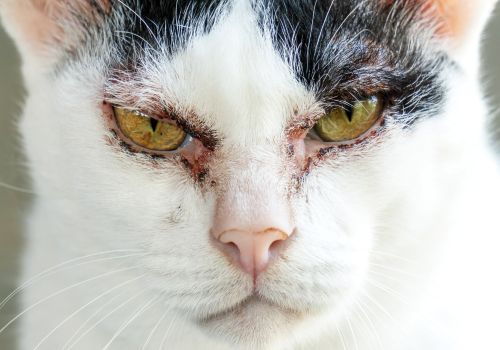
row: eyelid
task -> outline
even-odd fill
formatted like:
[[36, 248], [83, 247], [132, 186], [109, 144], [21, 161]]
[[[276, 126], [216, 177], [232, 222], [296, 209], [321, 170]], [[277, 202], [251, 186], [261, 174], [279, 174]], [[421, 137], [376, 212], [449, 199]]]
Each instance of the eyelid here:
[[113, 108], [123, 108], [131, 111], [143, 117], [154, 119], [160, 122], [166, 122], [174, 124], [182, 128], [180, 124], [178, 123], [176, 119], [167, 117], [163, 117], [156, 114], [152, 113], [151, 114], [143, 111], [116, 105], [113, 105]]

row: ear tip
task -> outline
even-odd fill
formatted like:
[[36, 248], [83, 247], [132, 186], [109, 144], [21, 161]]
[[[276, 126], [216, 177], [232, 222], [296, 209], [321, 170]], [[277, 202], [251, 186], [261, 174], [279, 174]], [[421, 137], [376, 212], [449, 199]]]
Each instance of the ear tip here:
[[51, 37], [57, 34], [59, 28], [53, 19], [47, 6], [50, 2], [55, 3], [60, 0], [0, 0], [0, 18], [5, 29], [15, 41], [22, 56], [41, 56], [44, 49], [44, 45], [49, 42]]

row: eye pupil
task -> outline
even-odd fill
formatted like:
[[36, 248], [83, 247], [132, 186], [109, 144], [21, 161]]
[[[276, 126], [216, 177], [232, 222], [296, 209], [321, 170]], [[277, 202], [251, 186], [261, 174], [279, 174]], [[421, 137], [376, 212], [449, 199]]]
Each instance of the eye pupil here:
[[353, 114], [353, 107], [351, 106], [348, 107], [343, 110], [345, 110], [345, 114], [347, 118], [348, 121], [351, 122], [352, 122]]
[[155, 132], [158, 124], [158, 120], [154, 118], [150, 118], [150, 124], [153, 131]]

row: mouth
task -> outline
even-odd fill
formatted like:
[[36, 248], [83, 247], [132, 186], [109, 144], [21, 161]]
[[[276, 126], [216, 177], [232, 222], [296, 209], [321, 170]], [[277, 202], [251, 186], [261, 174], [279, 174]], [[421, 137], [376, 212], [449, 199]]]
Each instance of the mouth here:
[[233, 317], [236, 318], [240, 317], [246, 314], [250, 309], [257, 308], [262, 312], [269, 310], [270, 312], [273, 310], [277, 311], [291, 315], [300, 316], [302, 313], [298, 311], [289, 309], [270, 301], [256, 293], [253, 293], [235, 305], [223, 310], [204, 317], [198, 320], [198, 323], [201, 325], [208, 324], [218, 319], [231, 318]]
[[271, 302], [256, 294], [252, 294], [241, 302], [234, 306], [196, 321], [199, 328], [212, 336], [215, 336], [235, 345], [240, 345], [244, 348], [259, 349], [268, 348], [273, 342], [282, 337], [286, 329], [290, 330], [290, 327], [306, 317], [306, 313], [290, 310]]

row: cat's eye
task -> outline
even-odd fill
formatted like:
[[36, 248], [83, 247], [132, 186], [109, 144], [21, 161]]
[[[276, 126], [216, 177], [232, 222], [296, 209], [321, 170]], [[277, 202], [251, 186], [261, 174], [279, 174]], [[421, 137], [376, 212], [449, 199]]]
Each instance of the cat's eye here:
[[321, 140], [325, 142], [340, 142], [352, 140], [358, 138], [372, 128], [379, 118], [382, 111], [383, 103], [381, 98], [377, 96], [373, 96], [365, 100], [357, 101], [348, 109], [340, 107], [335, 107], [322, 117], [314, 126], [314, 131]]
[[172, 122], [159, 120], [137, 111], [115, 106], [114, 113], [117, 125], [125, 137], [135, 144], [148, 150], [162, 152], [175, 150], [182, 146], [188, 135], [181, 127]]

